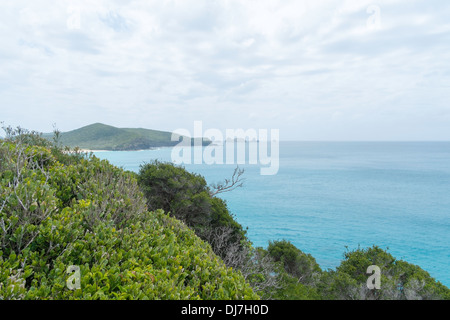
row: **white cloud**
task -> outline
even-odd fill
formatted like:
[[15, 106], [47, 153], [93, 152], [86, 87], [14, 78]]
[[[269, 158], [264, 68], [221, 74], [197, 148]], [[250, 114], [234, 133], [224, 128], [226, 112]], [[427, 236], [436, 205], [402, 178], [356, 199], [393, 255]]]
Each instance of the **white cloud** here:
[[[194, 120], [203, 120], [205, 126], [220, 128], [280, 128], [282, 137], [293, 139], [450, 139], [449, 116], [450, 56], [450, 6], [441, 1], [357, 1], [233, 0], [209, 1], [205, 0], [175, 1], [60, 1], [41, 0], [32, 2], [20, 1], [2, 3], [0, 13], [0, 35], [2, 42], [0, 53], [0, 120], [32, 129], [50, 131], [54, 122], [63, 132], [94, 122], [102, 122], [125, 127], [136, 126], [168, 130], [192, 126]], [[369, 28], [372, 21], [379, 22], [379, 28]], [[375, 17], [371, 6], [379, 9], [379, 16]]]

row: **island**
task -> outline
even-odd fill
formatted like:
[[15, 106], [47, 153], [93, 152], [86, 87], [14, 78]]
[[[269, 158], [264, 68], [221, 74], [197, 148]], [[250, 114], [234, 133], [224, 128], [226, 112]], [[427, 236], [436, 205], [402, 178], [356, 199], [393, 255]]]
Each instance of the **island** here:
[[[59, 140], [62, 145], [73, 147], [77, 147], [84, 150], [128, 151], [147, 150], [162, 147], [171, 147], [177, 145], [183, 137], [178, 135], [178, 140], [172, 142], [172, 133], [170, 132], [139, 128], [118, 128], [113, 126], [100, 123], [95, 123], [75, 130], [59, 133]], [[208, 145], [212, 142], [205, 138], [195, 138], [202, 140], [200, 145]], [[53, 139], [55, 133], [44, 133], [43, 137], [49, 139]], [[194, 144], [194, 138], [190, 138], [193, 146]]]

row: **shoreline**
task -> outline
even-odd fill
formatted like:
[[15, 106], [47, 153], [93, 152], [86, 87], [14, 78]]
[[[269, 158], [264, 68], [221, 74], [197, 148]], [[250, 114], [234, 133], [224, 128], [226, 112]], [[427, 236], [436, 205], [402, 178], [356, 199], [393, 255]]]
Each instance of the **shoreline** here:
[[148, 151], [152, 151], [161, 149], [166, 148], [172, 148], [172, 146], [164, 146], [162, 147], [158, 147], [147, 149], [128, 150], [96, 150], [80, 148], [79, 151], [84, 152], [90, 153], [91, 152], [95, 153], [96, 152], [135, 152]]
[[79, 149], [79, 151], [88, 153], [93, 152], [110, 152], [110, 150], [97, 150], [83, 149]]

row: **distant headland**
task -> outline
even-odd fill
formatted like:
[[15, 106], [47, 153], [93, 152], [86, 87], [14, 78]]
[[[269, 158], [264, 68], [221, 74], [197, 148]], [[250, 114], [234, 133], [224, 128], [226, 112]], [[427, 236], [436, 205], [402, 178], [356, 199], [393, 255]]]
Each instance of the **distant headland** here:
[[[178, 140], [172, 142], [172, 133], [168, 132], [141, 128], [120, 128], [100, 123], [96, 123], [74, 130], [60, 133], [60, 142], [65, 145], [72, 147], [77, 147], [84, 150], [126, 151], [146, 150], [161, 147], [169, 147], [177, 145], [182, 137], [180, 135]], [[53, 137], [53, 133], [46, 133], [42, 136], [50, 140]], [[202, 145], [209, 145], [212, 141], [202, 138]], [[194, 140], [192, 137], [192, 144], [194, 144]]]

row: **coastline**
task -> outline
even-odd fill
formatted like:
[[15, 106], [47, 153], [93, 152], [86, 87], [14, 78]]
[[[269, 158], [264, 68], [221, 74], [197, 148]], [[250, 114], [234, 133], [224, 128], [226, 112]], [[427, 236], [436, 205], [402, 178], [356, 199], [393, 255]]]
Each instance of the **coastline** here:
[[93, 152], [109, 152], [112, 150], [97, 150], [83, 149], [79, 149], [79, 151], [88, 153]]
[[146, 149], [127, 150], [95, 150], [91, 149], [79, 148], [79, 151], [84, 152], [90, 153], [91, 152], [95, 153], [98, 152], [138, 152], [147, 151], [158, 150], [166, 148], [171, 148], [174, 146], [160, 146], [162, 147], [157, 147]]

